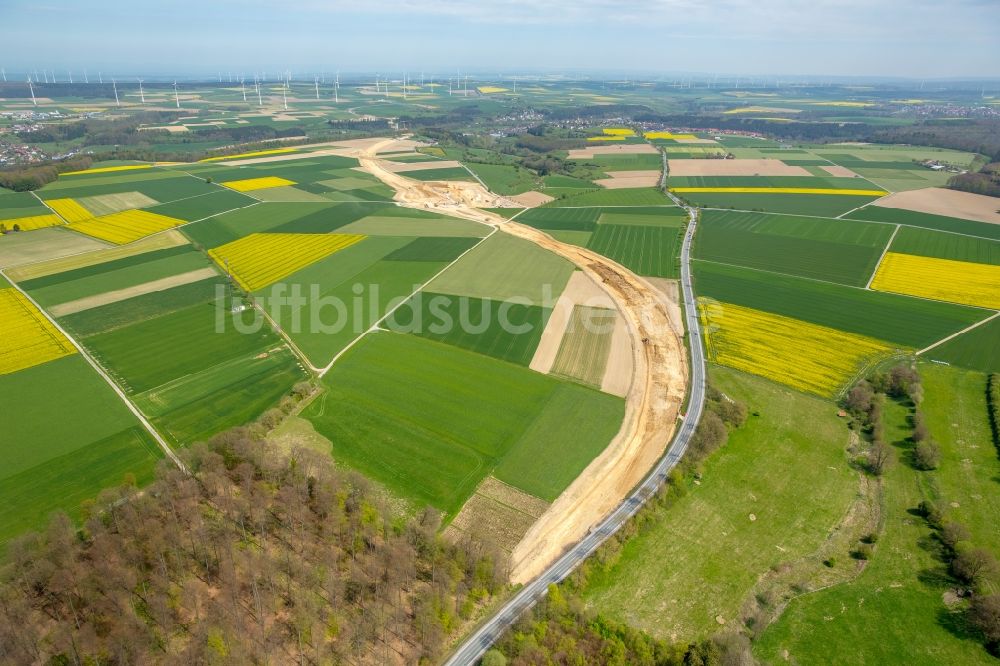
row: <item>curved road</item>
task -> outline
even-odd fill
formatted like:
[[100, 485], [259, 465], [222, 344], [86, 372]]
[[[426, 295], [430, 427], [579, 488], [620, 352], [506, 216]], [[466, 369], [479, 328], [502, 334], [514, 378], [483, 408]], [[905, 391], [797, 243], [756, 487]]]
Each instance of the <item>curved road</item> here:
[[690, 263], [691, 246], [697, 223], [697, 210], [685, 207], [690, 217], [681, 250], [681, 284], [690, 350], [690, 386], [688, 410], [665, 455], [636, 489], [610, 514], [539, 576], [527, 584], [457, 648], [446, 662], [446, 666], [464, 666], [474, 664], [518, 617], [546, 594], [550, 584], [558, 583], [628, 521], [665, 480], [669, 472], [681, 459], [700, 419], [705, 397], [705, 363], [701, 332], [691, 280]]

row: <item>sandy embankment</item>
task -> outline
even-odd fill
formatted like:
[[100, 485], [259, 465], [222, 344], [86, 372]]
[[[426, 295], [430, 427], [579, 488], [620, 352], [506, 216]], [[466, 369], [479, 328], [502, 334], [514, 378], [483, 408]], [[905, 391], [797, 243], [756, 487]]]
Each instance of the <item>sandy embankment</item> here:
[[389, 138], [358, 153], [362, 167], [394, 189], [397, 202], [495, 226], [504, 232], [528, 240], [569, 260], [600, 285], [623, 315], [627, 329], [635, 374], [626, 398], [626, 409], [621, 429], [603, 452], [575, 480], [528, 531], [511, 555], [511, 580], [520, 584], [535, 577], [621, 502], [663, 454], [675, 430], [678, 413], [684, 397], [689, 370], [681, 339], [673, 328], [663, 294], [644, 279], [619, 264], [589, 250], [557, 241], [542, 231], [512, 222], [476, 207], [491, 196], [464, 183], [418, 182], [387, 170], [376, 156], [396, 142]]

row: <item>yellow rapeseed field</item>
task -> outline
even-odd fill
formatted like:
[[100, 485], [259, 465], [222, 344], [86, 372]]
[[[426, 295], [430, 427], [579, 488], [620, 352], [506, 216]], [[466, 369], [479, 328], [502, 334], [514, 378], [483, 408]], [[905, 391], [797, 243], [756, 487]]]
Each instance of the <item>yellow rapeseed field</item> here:
[[886, 191], [879, 190], [859, 189], [813, 188], [754, 187], [671, 187], [671, 191], [679, 193], [756, 193], [779, 194], [809, 194], [832, 195], [880, 196], [887, 195]]
[[319, 260], [363, 240], [367, 236], [355, 234], [264, 233], [255, 233], [210, 250], [209, 255], [222, 267], [247, 291], [255, 291], [274, 283]]
[[0, 374], [8, 374], [68, 355], [76, 353], [75, 347], [20, 292], [13, 288], [0, 289], [0, 319], [3, 323], [3, 330], [0, 336]]
[[715, 362], [776, 381], [802, 391], [828, 397], [837, 393], [869, 363], [894, 351], [888, 344], [874, 339], [770, 313], [702, 298], [698, 303], [706, 335], [709, 358]]
[[143, 210], [128, 210], [70, 224], [69, 228], [84, 234], [120, 245], [127, 244], [153, 234], [184, 224], [184, 220], [158, 214]]
[[593, 136], [587, 138], [587, 141], [595, 142], [614, 141], [624, 141], [625, 137], [623, 136]]
[[658, 139], [671, 140], [694, 140], [698, 138], [693, 134], [676, 134], [664, 131], [652, 131], [644, 133], [644, 138], [652, 140]]
[[1000, 266], [888, 252], [879, 266], [871, 285], [872, 289], [976, 306], [1000, 309]]
[[477, 88], [478, 92], [485, 94], [493, 94], [505, 92], [509, 92], [507, 88], [492, 86], [482, 86]]
[[71, 198], [61, 198], [44, 201], [46, 205], [69, 223], [84, 221], [93, 217], [92, 213], [82, 205]]
[[627, 128], [603, 128], [603, 133], [608, 136], [617, 136], [628, 137], [635, 136], [635, 132], [631, 129]]
[[151, 169], [153, 165], [123, 165], [121, 166], [103, 167], [81, 170], [64, 172], [59, 175], [62, 176], [66, 176], [86, 174], [94, 174], [133, 170]]
[[222, 182], [221, 185], [225, 186], [237, 191], [243, 192], [269, 188], [295, 185], [296, 182], [280, 177], [269, 176], [263, 177], [237, 180]]
[[54, 214], [47, 214], [45, 215], [32, 216], [10, 219], [0, 219], [0, 224], [3, 224], [8, 229], [13, 229], [16, 224], [21, 231], [28, 231], [63, 224], [63, 220], [58, 216]]
[[274, 149], [254, 151], [222, 156], [212, 157], [202, 159], [198, 162], [208, 162], [232, 160], [264, 156], [284, 154], [297, 152], [298, 148], [279, 148]]

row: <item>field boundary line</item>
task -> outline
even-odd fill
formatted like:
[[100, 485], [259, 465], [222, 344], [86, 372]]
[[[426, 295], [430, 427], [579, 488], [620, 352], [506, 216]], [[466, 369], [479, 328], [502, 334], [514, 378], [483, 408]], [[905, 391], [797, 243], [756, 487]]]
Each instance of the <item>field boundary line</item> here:
[[692, 258], [692, 261], [714, 264], [738, 269], [771, 274], [790, 278], [799, 279], [842, 287], [907, 298], [911, 298], [936, 303], [942, 303], [955, 306], [993, 312], [994, 308], [938, 300], [912, 294], [866, 289], [858, 286], [839, 283], [821, 279], [801, 276], [752, 267], [742, 266], [725, 262], [705, 259]]
[[190, 472], [173, 449], [135, 405], [119, 386], [82, 345], [77, 342], [58, 322], [15, 282], [10, 280], [4, 271], [0, 268], [0, 274], [40, 312], [60, 333], [66, 337], [88, 363], [107, 383], [127, 407], [156, 441], [167, 456], [180, 469], [186, 473]]
[[865, 290], [871, 290], [871, 285], [875, 278], [881, 265], [893, 242], [901, 226], [897, 224], [877, 262], [875, 267], [865, 286]]
[[852, 218], [845, 218], [845, 216], [862, 209], [871, 205], [879, 199], [875, 199], [872, 201], [870, 201], [846, 212], [839, 215], [832, 219], [854, 219]]
[[[743, 209], [708, 207], [698, 209], [705, 211], [713, 211], [747, 213], [762, 215], [772, 215], [809, 218], [830, 221], [843, 219], [843, 221], [894, 226], [900, 226], [944, 234], [949, 234], [993, 242], [1000, 243], [1000, 239], [981, 236], [961, 232], [909, 224], [875, 220], [863, 220], [852, 218], [827, 217], [795, 213], [780, 213], [764, 211]], [[961, 218], [953, 218], [953, 219], [976, 223], [978, 221]], [[875, 203], [870, 201], [866, 206]], [[918, 211], [906, 211], [910, 212], [920, 212]], [[990, 223], [978, 223], [983, 224], [992, 224]]]
[[485, 236], [424, 282], [396, 305], [390, 309], [368, 328], [357, 336], [335, 355], [323, 369], [316, 368], [320, 378], [324, 377], [338, 360], [359, 341], [368, 334], [379, 329], [384, 321], [416, 295], [423, 290], [442, 274], [453, 266], [470, 252], [481, 245], [485, 241], [499, 231], [499, 227], [493, 226], [491, 232]]
[[922, 355], [931, 350], [978, 327], [1000, 317], [1000, 311], [997, 311], [992, 315], [981, 320], [934, 343], [916, 352], [916, 355]]
[[[896, 192], [881, 185], [868, 177], [857, 174], [862, 179], [876, 186], [890, 194], [894, 193]], [[818, 154], [810, 150], [809, 152], [816, 157], [825, 161], [834, 166], [842, 166], [831, 160], [822, 154]], [[869, 202], [858, 208], [863, 207], [873, 202]]]
[[41, 204], [53, 214], [63, 221], [63, 224], [58, 226], [66, 226], [68, 229], [69, 222], [61, 215], [56, 211], [49, 206], [45, 201], [40, 198], [34, 190], [32, 190], [31, 193]]

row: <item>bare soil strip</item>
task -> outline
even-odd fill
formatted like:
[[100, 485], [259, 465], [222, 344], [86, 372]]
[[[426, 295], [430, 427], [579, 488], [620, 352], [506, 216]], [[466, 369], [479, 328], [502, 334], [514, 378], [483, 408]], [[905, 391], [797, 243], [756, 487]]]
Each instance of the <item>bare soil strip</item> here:
[[764, 158], [760, 159], [690, 159], [668, 160], [669, 173], [672, 176], [811, 176], [809, 172], [800, 166], [788, 165], [777, 159]]
[[491, 476], [483, 480], [473, 495], [445, 531], [446, 538], [456, 540], [466, 534], [481, 540], [494, 542], [508, 553], [516, 546], [530, 527], [549, 508], [549, 503], [502, 482]]
[[[650, 283], [619, 264], [592, 251], [555, 240], [546, 233], [477, 209], [481, 200], [498, 199], [477, 185], [478, 191], [465, 183], [419, 182], [391, 172], [375, 156], [397, 143], [395, 139], [384, 139], [359, 152], [360, 165], [396, 191], [396, 202], [490, 224], [509, 234], [526, 239], [573, 262], [600, 285], [617, 306], [627, 326], [635, 376], [626, 398], [626, 411], [620, 431], [601, 454], [576, 479], [529, 530], [511, 554], [511, 580], [517, 584], [531, 580], [619, 504], [663, 454], [675, 430], [689, 372], [681, 339], [672, 328], [663, 297]], [[641, 152], [658, 152], [647, 144], [633, 144], [647, 149]]]
[[528, 208], [537, 207], [554, 200], [554, 197], [548, 195], [537, 191], [529, 191], [524, 193], [509, 197], [511, 200]]
[[49, 312], [56, 317], [60, 317], [80, 312], [101, 306], [126, 300], [130, 298], [208, 279], [218, 274], [213, 267], [199, 269], [122, 289], [116, 290], [56, 305], [49, 307]]
[[[550, 372], [559, 350], [575, 305], [586, 305], [598, 307], [615, 308], [614, 304], [605, 292], [589, 277], [581, 271], [574, 271], [556, 302], [529, 367], [533, 370], [546, 374]], [[629, 378], [631, 378], [631, 363], [628, 367]]]
[[395, 173], [402, 173], [412, 171], [440, 169], [463, 168], [462, 163], [454, 160], [433, 160], [424, 162], [385, 162], [386, 168]]
[[821, 165], [820, 168], [832, 176], [837, 177], [860, 177], [860, 175], [845, 167], [837, 165]]
[[995, 224], [1000, 224], [1000, 199], [993, 197], [942, 188], [926, 188], [922, 189], [894, 193], [876, 200], [872, 205], [953, 217]]
[[631, 353], [630, 334], [625, 318], [619, 317], [615, 323], [615, 328], [612, 334], [610, 350], [606, 364], [600, 387], [603, 392], [622, 397], [628, 396], [633, 380], [633, 358]]
[[606, 189], [619, 189], [655, 187], [658, 183], [660, 179], [660, 172], [649, 172], [649, 175], [625, 177], [615, 177], [595, 180], [594, 183]]

